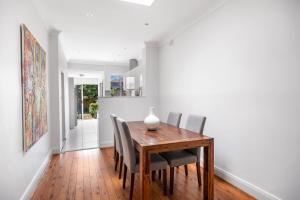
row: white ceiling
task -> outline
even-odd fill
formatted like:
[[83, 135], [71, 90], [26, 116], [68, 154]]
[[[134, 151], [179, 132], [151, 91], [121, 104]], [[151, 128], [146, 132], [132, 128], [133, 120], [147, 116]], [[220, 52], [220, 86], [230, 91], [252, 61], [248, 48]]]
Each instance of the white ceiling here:
[[[130, 3], [118, 0], [32, 0], [37, 8], [41, 16], [49, 28], [54, 28], [62, 31], [61, 40], [64, 51], [68, 60], [82, 60], [127, 63], [129, 58], [139, 58], [145, 41], [161, 41], [177, 29], [189, 23], [202, 14], [224, 0], [157, 0], [149, 7]], [[144, 25], [149, 22], [149, 26]]]

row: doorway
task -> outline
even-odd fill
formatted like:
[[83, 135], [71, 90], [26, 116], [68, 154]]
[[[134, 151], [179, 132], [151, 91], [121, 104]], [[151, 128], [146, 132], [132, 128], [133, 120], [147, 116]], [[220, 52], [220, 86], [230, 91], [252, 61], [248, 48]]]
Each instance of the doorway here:
[[98, 118], [96, 117], [97, 113], [95, 113], [95, 110], [97, 110], [98, 89], [98, 85], [90, 84], [83, 84], [81, 85], [76, 85], [75, 87], [75, 91], [77, 98], [77, 110], [78, 116], [77, 114], [77, 119], [86, 120], [95, 118], [94, 119]]
[[64, 151], [70, 151], [86, 149], [97, 148], [99, 147], [98, 134], [98, 108], [99, 110], [98, 100], [100, 85], [99, 83], [91, 83], [90, 84], [91, 80], [87, 81], [89, 83], [85, 83], [84, 80], [76, 80], [76, 78], [72, 78], [74, 79], [74, 83], [70, 91], [74, 94], [68, 96], [72, 97], [73, 95], [74, 100], [70, 99], [70, 104], [73, 103], [74, 111], [69, 115], [74, 115], [74, 119], [76, 122], [74, 127], [70, 129], [69, 136], [65, 143]]

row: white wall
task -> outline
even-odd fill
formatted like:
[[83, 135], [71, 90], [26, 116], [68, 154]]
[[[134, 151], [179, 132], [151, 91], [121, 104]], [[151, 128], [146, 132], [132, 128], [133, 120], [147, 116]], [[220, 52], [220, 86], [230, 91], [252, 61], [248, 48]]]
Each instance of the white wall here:
[[[145, 67], [145, 71], [144, 92], [143, 96], [144, 95], [148, 98], [149, 98], [153, 101], [153, 105], [159, 105], [159, 54], [159, 49], [156, 43], [148, 42], [145, 43], [145, 48], [143, 52], [143, 58], [142, 63]], [[158, 114], [159, 116], [159, 111]]]
[[[48, 42], [48, 34], [47, 30], [30, 1], [16, 0], [0, 0], [0, 26], [1, 28], [0, 35], [0, 109], [1, 113], [0, 118], [0, 133], [1, 137], [0, 142], [0, 156], [1, 160], [0, 169], [0, 199], [15, 200], [20, 199], [23, 194], [30, 194], [31, 192], [29, 185], [51, 151], [50, 144], [50, 137], [51, 127], [49, 127], [49, 132], [45, 135], [26, 153], [23, 152], [22, 136], [22, 100], [21, 77], [21, 51], [20, 28], [21, 23], [25, 24], [36, 38], [46, 52], [48, 60], [49, 59]], [[49, 66], [47, 61], [48, 70], [49, 72]]]
[[144, 66], [141, 66], [141, 65], [129, 71], [124, 74], [124, 78], [125, 82], [124, 87], [126, 90], [126, 77], [134, 77], [135, 79], [135, 87], [136, 89], [144, 85], [145, 74], [145, 70]]
[[182, 32], [174, 39], [173, 47], [167, 43], [160, 48], [160, 111], [163, 119], [171, 111], [183, 112], [183, 127], [189, 113], [207, 115], [205, 134], [215, 138], [215, 161], [218, 171], [224, 177], [255, 195], [260, 199], [282, 199], [291, 200], [300, 199], [300, 172], [299, 168], [300, 164], [299, 147], [300, 133], [300, 77], [300, 1], [284, 0], [270, 1], [266, 0], [244, 1], [233, 0], [227, 1], [225, 5]]
[[62, 103], [61, 80], [61, 72], [66, 68], [67, 64], [60, 44], [59, 37], [60, 32], [56, 30], [50, 30], [49, 33], [49, 76], [51, 77], [49, 80], [49, 86], [50, 84], [49, 90], [50, 102], [49, 100], [50, 108], [50, 125], [52, 133], [51, 138], [51, 144], [53, 149], [57, 154], [61, 151], [63, 144], [62, 139], [63, 141], [62, 130]]
[[64, 100], [64, 111], [62, 107], [62, 109], [64, 113], [65, 116], [64, 121], [65, 119], [65, 124], [66, 140], [69, 137], [70, 129], [69, 125], [70, 117], [69, 100], [70, 102], [69, 89], [69, 79], [67, 75], [67, 74], [68, 73], [62, 72], [64, 75], [64, 97], [62, 97]]
[[76, 116], [77, 118], [75, 108], [78, 108], [74, 106], [75, 102], [75, 95], [74, 90], [75, 92], [74, 78], [68, 78], [68, 83], [69, 91], [68, 89], [69, 99], [69, 129], [73, 129], [76, 125], [76, 119], [77, 121]]
[[154, 104], [146, 97], [112, 97], [110, 98], [100, 98], [99, 101], [100, 108], [99, 113], [99, 143], [100, 147], [105, 147], [113, 145], [113, 129], [112, 122], [110, 118], [110, 114], [115, 114], [120, 117], [128, 121], [139, 121], [144, 120], [148, 113], [148, 108]]
[[97, 78], [74, 78], [74, 84], [77, 85], [88, 84], [93, 85], [97, 85], [102, 82], [102, 80]]
[[[66, 138], [64, 139], [68, 138], [69, 134], [69, 130], [70, 130], [68, 125], [69, 123], [69, 98], [68, 89], [69, 91], [68, 81], [68, 77], [67, 73], [63, 72], [67, 69], [68, 65], [67, 60], [62, 47], [60, 40], [58, 42], [58, 64], [59, 74], [61, 77], [63, 73], [64, 78], [64, 80], [63, 78], [64, 83], [61, 83], [62, 78], [61, 80], [60, 78], [60, 103], [61, 107], [60, 108], [61, 122], [61, 126], [62, 130], [64, 128], [65, 136]], [[62, 92], [62, 86], [64, 89], [64, 95]]]

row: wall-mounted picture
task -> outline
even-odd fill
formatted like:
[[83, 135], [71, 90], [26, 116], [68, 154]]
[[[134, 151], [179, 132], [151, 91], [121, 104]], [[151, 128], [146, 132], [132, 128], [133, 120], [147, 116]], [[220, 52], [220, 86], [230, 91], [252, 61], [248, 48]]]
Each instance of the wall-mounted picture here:
[[46, 53], [35, 38], [28, 29], [25, 25], [21, 25], [22, 55], [22, 79], [23, 101], [23, 148], [25, 152], [29, 150], [42, 136], [48, 132], [47, 113], [47, 80], [46, 57]]
[[122, 96], [123, 90], [123, 76], [119, 75], [111, 75], [111, 96]]

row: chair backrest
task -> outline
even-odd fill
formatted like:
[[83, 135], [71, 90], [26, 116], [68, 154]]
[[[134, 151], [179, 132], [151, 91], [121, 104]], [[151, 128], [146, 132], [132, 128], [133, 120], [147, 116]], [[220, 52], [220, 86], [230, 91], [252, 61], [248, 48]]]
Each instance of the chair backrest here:
[[136, 159], [136, 155], [134, 145], [131, 136], [130, 131], [127, 124], [123, 119], [119, 118], [117, 118], [117, 123], [119, 130], [121, 138], [121, 140], [123, 148], [123, 156], [124, 162], [130, 171], [134, 173], [135, 169], [137, 163]]
[[182, 113], [170, 112], [168, 116], [167, 123], [167, 124], [177, 127], [179, 127], [181, 119]]
[[123, 156], [123, 149], [121, 141], [121, 138], [118, 126], [117, 125], [117, 116], [113, 114], [111, 114], [110, 117], [112, 121], [114, 132], [115, 140], [116, 144], [116, 148], [117, 152], [121, 155], [119, 156]]
[[200, 134], [203, 134], [204, 126], [205, 126], [206, 118], [205, 116], [193, 115], [189, 115], [187, 121], [186, 125], [186, 129], [191, 131], [196, 132]]
[[[206, 117], [197, 115], [189, 115], [187, 121], [186, 125], [186, 129], [191, 131], [199, 133], [201, 136], [203, 133], [203, 132], [206, 120]], [[201, 150], [201, 148], [192, 148], [194, 149], [189, 149], [187, 150], [197, 156], [197, 162], [201, 163], [200, 162]]]

